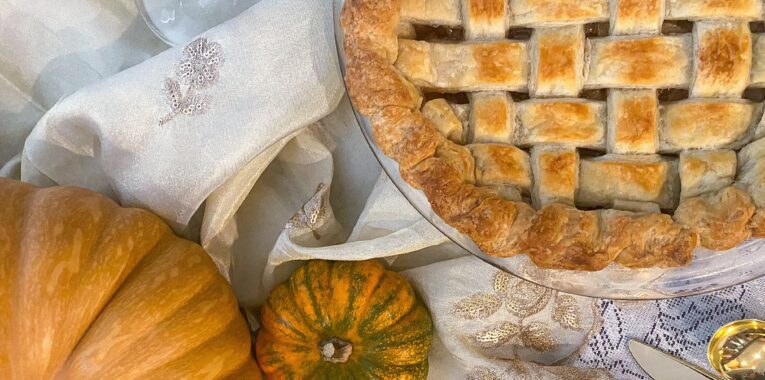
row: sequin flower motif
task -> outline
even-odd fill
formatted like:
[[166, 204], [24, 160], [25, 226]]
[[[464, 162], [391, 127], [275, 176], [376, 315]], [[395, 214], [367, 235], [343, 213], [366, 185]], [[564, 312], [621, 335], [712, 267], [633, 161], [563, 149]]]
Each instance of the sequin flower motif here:
[[[198, 38], [187, 45], [183, 50], [183, 58], [176, 66], [175, 75], [178, 79], [166, 78], [162, 88], [171, 111], [160, 119], [159, 126], [164, 125], [179, 115], [196, 116], [207, 112], [210, 105], [210, 97], [200, 91], [211, 87], [217, 83], [219, 76], [219, 69], [224, 63], [223, 47], [217, 42], [210, 42], [205, 38]], [[186, 90], [184, 95], [184, 86]]]

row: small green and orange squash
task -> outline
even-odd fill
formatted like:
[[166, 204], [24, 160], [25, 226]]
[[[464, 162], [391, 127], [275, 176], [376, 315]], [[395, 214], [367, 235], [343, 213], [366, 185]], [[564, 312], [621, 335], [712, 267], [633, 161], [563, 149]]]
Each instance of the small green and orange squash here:
[[232, 290], [207, 254], [196, 244], [176, 237], [165, 223], [147, 211], [121, 207], [96, 192], [70, 187], [38, 188], [21, 182], [0, 178], [0, 380], [163, 379], [261, 379], [260, 372], [252, 356], [249, 332]]
[[261, 311], [261, 324], [256, 341], [256, 355], [261, 368], [269, 379], [425, 379], [428, 371], [427, 357], [432, 343], [433, 325], [428, 312], [405, 279], [397, 273], [385, 270], [377, 261], [341, 262], [315, 260], [308, 262], [296, 270], [287, 281], [275, 287]]

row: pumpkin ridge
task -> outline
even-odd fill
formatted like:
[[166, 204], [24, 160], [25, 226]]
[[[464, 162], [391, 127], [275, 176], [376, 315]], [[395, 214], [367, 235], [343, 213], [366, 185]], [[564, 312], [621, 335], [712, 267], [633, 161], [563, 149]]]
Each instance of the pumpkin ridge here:
[[[185, 373], [202, 373], [212, 380], [225, 375], [232, 379], [260, 379], [260, 373], [250, 355], [248, 330], [238, 310], [233, 293], [213, 262], [199, 246], [174, 236], [162, 220], [147, 211], [119, 207], [115, 202], [92, 191], [70, 187], [42, 189], [16, 181], [0, 179], [0, 352], [0, 379], [51, 379], [66, 380], [99, 378], [180, 378]], [[198, 288], [212, 288], [200, 298]], [[214, 353], [219, 351], [225, 360], [216, 360]], [[84, 376], [78, 372], [90, 372], [98, 375]], [[164, 368], [162, 376], [155, 368]]]
[[388, 326], [394, 325], [410, 312], [410, 311], [416, 304], [416, 297], [412, 289], [402, 278], [401, 280], [395, 280], [404, 282], [399, 282], [395, 288], [388, 290], [388, 294], [386, 298], [380, 302], [374, 305], [370, 304], [369, 312], [370, 318], [367, 318], [359, 324], [359, 335], [365, 338], [369, 337], [369, 334], [360, 334], [371, 327], [369, 325], [376, 321], [373, 317], [377, 315], [382, 311], [388, 309], [392, 303], [399, 299], [398, 295], [403, 289], [412, 299], [412, 303], [405, 309], [406, 313], [400, 314], [396, 320], [391, 320]]
[[377, 339], [367, 338], [368, 343], [364, 348], [364, 355], [369, 358], [374, 358], [383, 363], [391, 363], [391, 365], [414, 365], [427, 358], [427, 353], [432, 343], [432, 335], [423, 333], [432, 331], [432, 322], [423, 305], [413, 309], [398, 323], [387, 329], [385, 334]]
[[[294, 367], [289, 365], [297, 360], [291, 357], [296, 355], [300, 356], [301, 364], [298, 369], [303, 372], [312, 369], [305, 367], [310, 365], [314, 367], [318, 366], [320, 362], [316, 353], [316, 358], [310, 358], [312, 348], [302, 344], [298, 344], [281, 340], [272, 332], [263, 326], [259, 331], [256, 338], [256, 355], [259, 365], [266, 374], [280, 375], [284, 378], [288, 378], [287, 374], [294, 376], [295, 374]], [[285, 347], [293, 349], [286, 352], [293, 355], [289, 357], [285, 356]]]
[[[350, 336], [357, 327], [360, 321], [356, 322], [354, 310], [357, 303], [366, 304], [365, 300], [357, 301], [357, 298], [363, 289], [362, 283], [368, 280], [366, 276], [356, 271], [358, 264], [351, 262], [351, 264], [345, 264], [342, 262], [333, 263], [333, 268], [338, 268], [337, 270], [344, 273], [347, 272], [347, 275], [339, 276], [333, 276], [332, 283], [333, 284], [346, 280], [349, 284], [347, 291], [347, 299], [344, 306], [345, 308], [342, 312], [342, 318], [334, 323], [334, 333], [336, 337], [356, 343]], [[342, 268], [346, 266], [349, 268]]]
[[[0, 190], [4, 195], [0, 200], [0, 221], [4, 222], [0, 225], [9, 227], [0, 229], [0, 342], [9, 342], [13, 336], [13, 331], [11, 326], [13, 314], [12, 297], [16, 290], [15, 281], [18, 270], [18, 256], [12, 253], [18, 251], [20, 239], [23, 235], [27, 201], [34, 192], [36, 188], [25, 183], [0, 178]], [[17, 344], [0, 344], [0, 378], [11, 378], [11, 361], [13, 350]], [[21, 201], [16, 198], [23, 197]]]
[[[210, 308], [224, 310], [225, 304], [230, 302], [234, 294], [225, 295], [226, 284], [211, 282], [209, 285], [189, 299], [168, 318], [164, 318], [161, 322], [153, 324], [152, 328], [148, 330], [124, 349], [121, 355], [117, 355], [118, 360], [101, 367], [102, 372], [111, 372], [124, 373], [127, 369], [123, 360], [129, 354], [143, 353], [141, 347], [144, 341], [157, 341], [156, 337], [167, 330], [168, 325], [184, 326], [184, 329], [191, 330], [188, 326], [193, 326], [193, 323], [179, 323], [176, 317], [185, 311], [194, 311], [194, 313], [184, 313], [188, 315], [197, 315], [200, 310], [194, 310], [198, 305], [202, 304], [202, 300], [208, 300], [212, 304]], [[142, 360], [142, 372], [137, 378], [142, 378], [160, 369], [162, 365], [176, 360], [188, 354], [195, 349], [201, 346], [212, 337], [222, 333], [236, 316], [232, 313], [208, 312], [204, 314], [226, 317], [215, 323], [209, 323], [216, 320], [209, 318], [202, 324], [207, 330], [194, 330], [198, 332], [204, 331], [207, 337], [192, 345], [188, 344], [175, 346], [179, 351], [169, 351], [165, 348], [161, 352], [166, 355], [155, 366], [149, 360]], [[189, 317], [179, 319], [188, 321]], [[217, 301], [222, 296], [224, 301]], [[172, 356], [167, 355], [172, 352]]]
[[[396, 322], [390, 325], [394, 326], [405, 320], [409, 320], [413, 316], [419, 314], [427, 316], [428, 314], [427, 310], [418, 298], [412, 308], [405, 314]], [[432, 327], [432, 320], [429, 318], [425, 318], [421, 321], [423, 326], [418, 326], [426, 329], [422, 330], [418, 330], [423, 334], [422, 337], [431, 335], [427, 333], [427, 328]], [[384, 330], [375, 334], [365, 337], [369, 340], [373, 341], [388, 334], [390, 332], [388, 330]]]
[[[283, 326], [292, 331], [296, 334], [301, 338], [308, 340], [308, 336], [307, 338], [303, 333], [292, 326], [292, 324], [286, 321], [279, 318], [280, 319], [279, 323]], [[274, 309], [274, 314], [278, 315], [272, 304], [268, 301], [267, 300], [267, 304], [273, 311]]]
[[[137, 304], [124, 303], [123, 293], [130, 294], [146, 288], [139, 287], [147, 276], [156, 280], [155, 273], [158, 269], [170, 270], [165, 262], [174, 262], [177, 256], [187, 256], [187, 260], [193, 259], [194, 253], [203, 260], [206, 259], [195, 248], [201, 249], [196, 244], [176, 239], [168, 230], [164, 235], [134, 269], [108, 301], [110, 306], [101, 310], [98, 318], [92, 322], [88, 329], [71, 353], [66, 365], [61, 371], [71, 371], [70, 367], [82, 360], [86, 360], [93, 350], [100, 351], [97, 343], [107, 339], [115, 339], [110, 334], [113, 330], [111, 325], [112, 309], [116, 302], [120, 301], [119, 306], [130, 308], [140, 307], [143, 300], [133, 301]], [[143, 341], [155, 331], [157, 325], [161, 325], [172, 319], [180, 311], [192, 303], [195, 298], [215, 285], [216, 276], [220, 276], [215, 267], [199, 263], [201, 270], [194, 271], [196, 281], [194, 287], [184, 288], [182, 292], [176, 293], [187, 297], [181, 298], [171, 309], [166, 307], [162, 317], [151, 321], [155, 329], [148, 328], [139, 330], [136, 328], [145, 327], [152, 327], [148, 324], [140, 324], [136, 326], [130, 326], [130, 335], [134, 339], [127, 344], [123, 344], [122, 349], [113, 353], [112, 358], [123, 357], [137, 344]], [[166, 291], [167, 285], [162, 283], [149, 289], [159, 292]], [[172, 265], [182, 271], [191, 271], [199, 267], [180, 267]]]
[[[318, 337], [316, 331], [308, 327], [303, 331], [298, 327], [307, 325], [300, 312], [296, 311], [299, 307], [292, 297], [294, 297], [290, 291], [288, 283], [281, 283], [271, 293], [267, 299], [265, 305], [261, 310], [261, 317], [264, 327], [272, 324], [276, 325], [270, 327], [282, 327], [290, 331], [298, 337], [301, 344], [309, 344], [315, 340], [318, 342]], [[298, 320], [292, 321], [284, 316], [284, 313]], [[270, 311], [273, 316], [272, 320], [268, 319], [266, 313]], [[290, 303], [284, 307], [278, 306], [285, 303]], [[312, 336], [306, 335], [306, 333], [314, 335]], [[292, 340], [292, 337], [284, 337]]]
[[[329, 319], [331, 323], [331, 330], [330, 334], [334, 336], [339, 335], [340, 331], [337, 330], [338, 324], [342, 318], [338, 318], [337, 312], [334, 308], [338, 305], [335, 305], [336, 301], [332, 296], [336, 295], [336, 281], [340, 277], [335, 273], [338, 271], [338, 267], [337, 262], [330, 262], [329, 288], [329, 292], [331, 303], [328, 308], [329, 314]], [[344, 310], [342, 314], [346, 314]]]
[[[151, 248], [149, 248], [143, 256], [135, 262], [133, 266], [128, 269], [126, 267], [126, 274], [122, 273], [120, 274], [121, 280], [115, 284], [114, 290], [109, 295], [103, 305], [97, 310], [96, 317], [92, 319], [86, 328], [70, 351], [70, 353], [56, 372], [63, 370], [73, 353], [77, 352], [77, 348], [88, 333], [93, 325], [101, 314], [130, 277], [134, 275], [134, 270], [139, 267], [144, 260], [156, 250], [158, 246], [164, 242], [169, 231], [160, 235], [158, 239]], [[96, 249], [101, 248], [101, 244], [103, 243], [103, 233], [107, 228], [109, 226], [104, 226], [95, 245]], [[113, 213], [109, 223], [113, 223], [114, 217], [117, 213]], [[128, 209], [140, 212], [143, 210], [133, 209]]]
[[[371, 290], [370, 294], [374, 294], [380, 287], [382, 283], [382, 280], [386, 271], [382, 265], [379, 265], [379, 270], [375, 272], [380, 275], [376, 277], [374, 286], [371, 289]], [[366, 314], [364, 313], [369, 310], [370, 305], [367, 301], [365, 304], [364, 302], [365, 310], [364, 309], [362, 314]]]
[[[265, 307], [261, 311], [262, 326], [257, 335], [255, 346], [259, 363], [270, 379], [308, 380], [373, 379], [385, 380], [424, 379], [427, 372], [427, 356], [432, 340], [432, 323], [427, 312], [403, 277], [386, 269], [374, 260], [337, 262], [312, 260], [295, 270], [290, 278], [271, 292]], [[309, 340], [298, 338], [294, 331], [284, 327], [272, 309], [280, 308], [280, 313], [292, 313], [288, 318], [301, 331], [310, 331], [301, 318], [315, 316], [315, 320], [328, 320], [327, 324], [330, 328]], [[359, 334], [359, 326], [368, 328], [367, 334]], [[374, 336], [370, 340], [363, 336]], [[383, 368], [391, 368], [387, 373]]]
[[[61, 220], [66, 220], [87, 212], [97, 206], [88, 204], [86, 199], [93, 203], [98, 203], [98, 210], [103, 213], [98, 219], [94, 219], [91, 224], [96, 230], [97, 235], [91, 246], [81, 247], [83, 256], [79, 261], [86, 263], [76, 269], [84, 269], [89, 272], [93, 271], [96, 263], [92, 254], [103, 245], [104, 232], [112, 222], [117, 206], [113, 201], [99, 194], [92, 193], [84, 189], [73, 187], [65, 187], [57, 188], [53, 187], [36, 190], [26, 200], [24, 218], [22, 229], [23, 236], [19, 243], [19, 256], [17, 276], [17, 281], [24, 281], [30, 273], [35, 274], [35, 269], [28, 269], [38, 267], [38, 262], [32, 262], [36, 256], [32, 253], [37, 247], [34, 241], [27, 235], [28, 231], [47, 224], [50, 220], [42, 215], [42, 211], [33, 212], [37, 210], [42, 210], [47, 206], [60, 206], [56, 208], [62, 210]], [[47, 363], [39, 375], [46, 377], [51, 376], [61, 370], [71, 353], [85, 334], [95, 319], [124, 279], [117, 275], [111, 285], [112, 289], [110, 294], [105, 294], [99, 305], [95, 305], [89, 314], [84, 313], [81, 318], [74, 322], [72, 328], [82, 323], [81, 330], [71, 328], [67, 330], [77, 334], [71, 335], [71, 342], [61, 342], [62, 338], [66, 338], [66, 333], [55, 337], [56, 350], [51, 350], [49, 356], [45, 359]], [[24, 302], [18, 293], [18, 288], [13, 296], [14, 310], [27, 310], [17, 302]], [[28, 363], [35, 362], [26, 355], [22, 354], [23, 360]], [[66, 204], [74, 203], [75, 207], [61, 207], [61, 203]], [[56, 351], [68, 353], [56, 358]], [[77, 294], [85, 290], [79, 287]], [[49, 323], [49, 321], [39, 321], [38, 322]], [[73, 301], [71, 296], [68, 301]], [[43, 218], [42, 224], [39, 218]]]
[[[203, 373], [200, 368], [193, 373], [188, 373], [182, 376], [182, 370], [189, 365], [184, 365], [184, 362], [191, 362], [192, 365], [196, 364], [188, 358], [193, 357], [201, 352], [209, 354], [214, 354], [217, 362], [224, 361], [227, 356], [232, 362], [221, 366], [228, 371], [216, 373], [213, 377], [209, 374], [205, 374], [204, 378], [222, 378], [229, 376], [235, 373], [248, 362], [247, 358], [250, 358], [249, 349], [251, 344], [246, 323], [242, 318], [232, 318], [218, 334], [212, 335], [206, 340], [187, 352], [175, 359], [152, 371], [152, 376], [159, 379], [175, 377], [180, 378], [188, 376], [190, 378], [200, 378]], [[224, 349], [232, 346], [219, 343], [225, 342], [229, 339], [236, 340], [240, 340], [241, 347], [235, 347], [227, 353]], [[162, 376], [162, 372], [167, 372], [168, 376]], [[239, 358], [234, 358], [239, 354]], [[181, 367], [174, 370], [175, 367]]]
[[98, 310], [95, 317], [89, 323], [69, 352], [66, 358], [55, 372], [58, 375], [65, 371], [73, 356], [78, 350], [82, 342], [91, 330], [101, 314], [103, 313], [107, 306], [118, 292], [122, 289], [122, 287], [131, 275], [133, 270], [138, 267], [143, 260], [154, 251], [155, 248], [162, 242], [163, 238], [160, 238], [155, 244], [137, 263], [132, 267], [128, 273], [115, 288], [104, 303]]
[[295, 301], [296, 310], [300, 313], [304, 321], [313, 323], [308, 327], [320, 337], [326, 333], [326, 329], [333, 327], [328, 323], [326, 327], [324, 321], [318, 319], [321, 315], [322, 309], [314, 294], [319, 290], [309, 286], [314, 282], [310, 269], [322, 261], [312, 260], [305, 265], [299, 268], [290, 277], [288, 281], [289, 285], [289, 293], [292, 297], [297, 299], [296, 295], [300, 291], [299, 287], [296, 283], [298, 275], [302, 274], [303, 278], [303, 284], [307, 289], [305, 292], [309, 298], [311, 305], [317, 316], [316, 320], [311, 319], [303, 308], [302, 305]]
[[[351, 270], [357, 269], [354, 267], [372, 263], [370, 273], [365, 275], [359, 272], [352, 272], [356, 275], [350, 279], [357, 287], [353, 299], [349, 299], [347, 309], [345, 315], [353, 318], [348, 323], [347, 330], [349, 341], [360, 340], [359, 327], [364, 318], [357, 318], [357, 316], [363, 316], [368, 314], [371, 306], [369, 299], [380, 287], [386, 271], [382, 265], [376, 261], [370, 261], [355, 263]], [[369, 293], [361, 294], [369, 287], [361, 285], [374, 280], [374, 285], [369, 289]], [[358, 296], [364, 296], [360, 302], [355, 301]]]

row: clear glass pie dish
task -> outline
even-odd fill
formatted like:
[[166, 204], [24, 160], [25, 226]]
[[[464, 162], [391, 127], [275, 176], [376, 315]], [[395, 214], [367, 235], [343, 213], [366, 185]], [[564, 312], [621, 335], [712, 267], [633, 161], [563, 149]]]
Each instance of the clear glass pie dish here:
[[[476, 246], [470, 238], [447, 224], [432, 210], [425, 194], [414, 188], [402, 179], [396, 162], [385, 155], [374, 141], [370, 121], [354, 108], [354, 115], [359, 126], [374, 155], [387, 175], [408, 201], [434, 226], [455, 243], [482, 260], [508, 273], [540, 285], [569, 293], [593, 297], [634, 300], [646, 300], [678, 297], [706, 293], [747, 282], [765, 275], [765, 239], [749, 239], [737, 247], [723, 252], [697, 248], [693, 251], [693, 259], [689, 265], [677, 268], [630, 269], [613, 263], [606, 268], [597, 272], [547, 269], [538, 268], [525, 254], [504, 258], [487, 255]], [[339, 12], [343, 1], [339, 0], [335, 2], [335, 28], [340, 70], [345, 74], [343, 43], [343, 32], [339, 24]]]

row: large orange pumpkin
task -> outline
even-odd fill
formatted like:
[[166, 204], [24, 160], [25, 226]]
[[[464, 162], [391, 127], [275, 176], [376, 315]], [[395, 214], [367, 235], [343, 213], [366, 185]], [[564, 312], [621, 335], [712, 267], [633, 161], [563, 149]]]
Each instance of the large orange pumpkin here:
[[433, 328], [431, 319], [426, 308], [416, 297], [410, 285], [397, 273], [387, 271], [376, 261], [348, 262], [337, 262], [314, 260], [297, 269], [288, 281], [274, 288], [262, 310], [262, 325], [258, 332], [256, 343], [256, 354], [260, 365], [269, 379], [425, 379], [428, 371], [427, 356], [432, 343]]
[[159, 218], [143, 210], [122, 208], [103, 196], [83, 189], [64, 187], [41, 189], [16, 181], [0, 179], [0, 379], [184, 379], [261, 378], [252, 357], [248, 330], [231, 289], [206, 254], [198, 245], [176, 237]]

